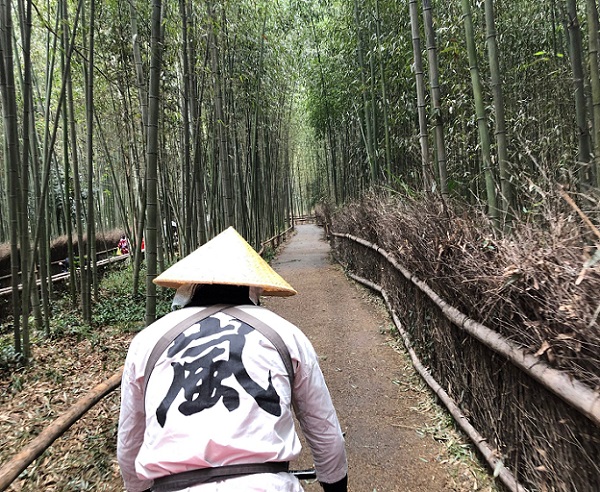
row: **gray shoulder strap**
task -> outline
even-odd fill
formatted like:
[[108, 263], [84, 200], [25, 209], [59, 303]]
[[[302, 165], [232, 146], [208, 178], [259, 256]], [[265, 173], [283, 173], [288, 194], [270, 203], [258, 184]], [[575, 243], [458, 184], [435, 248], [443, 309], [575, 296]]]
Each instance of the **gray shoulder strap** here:
[[286, 368], [290, 382], [290, 386], [293, 392], [294, 371], [290, 354], [288, 349], [280, 335], [272, 328], [262, 321], [240, 309], [229, 305], [221, 304], [208, 307], [184, 319], [165, 333], [159, 340], [151, 352], [146, 364], [144, 375], [144, 395], [145, 395], [148, 382], [151, 374], [160, 356], [180, 333], [192, 325], [218, 312], [223, 312], [249, 325], [263, 335], [274, 345], [280, 356]]
[[242, 310], [236, 307], [229, 307], [223, 310], [223, 312], [232, 316], [239, 320], [244, 322], [252, 327], [267, 338], [276, 348], [286, 368], [290, 382], [291, 388], [293, 392], [294, 372], [291, 357], [288, 348], [279, 334], [264, 322]]
[[160, 356], [178, 335], [194, 324], [216, 313], [221, 311], [230, 306], [225, 304], [217, 304], [219, 305], [210, 306], [187, 317], [166, 332], [159, 340], [153, 349], [147, 361], [144, 373], [144, 395], [145, 395], [148, 382], [151, 374]]

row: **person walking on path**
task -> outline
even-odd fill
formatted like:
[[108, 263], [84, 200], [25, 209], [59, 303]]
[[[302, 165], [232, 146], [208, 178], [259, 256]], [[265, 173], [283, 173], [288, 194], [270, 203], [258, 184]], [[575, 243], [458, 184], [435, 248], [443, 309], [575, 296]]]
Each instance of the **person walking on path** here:
[[238, 491], [301, 492], [303, 488], [295, 475], [288, 473], [289, 462], [300, 456], [301, 447], [294, 421], [295, 414], [312, 455], [318, 480], [325, 492], [347, 492], [348, 468], [343, 434], [314, 347], [300, 329], [271, 311], [258, 305], [260, 296], [290, 296], [297, 292], [267, 264], [233, 228], [229, 228], [154, 279], [157, 285], [177, 289], [172, 305], [180, 308], [158, 320], [137, 335], [129, 347], [123, 373], [117, 449], [117, 457], [126, 489], [130, 492], [153, 491]]

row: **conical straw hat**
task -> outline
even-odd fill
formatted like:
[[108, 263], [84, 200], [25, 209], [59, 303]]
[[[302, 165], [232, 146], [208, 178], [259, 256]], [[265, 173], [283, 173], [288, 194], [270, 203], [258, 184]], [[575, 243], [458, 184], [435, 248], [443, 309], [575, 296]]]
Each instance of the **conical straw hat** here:
[[162, 286], [176, 289], [186, 284], [213, 284], [246, 286], [262, 288], [262, 295], [279, 296], [290, 296], [297, 293], [287, 282], [270, 267], [233, 227], [230, 227], [166, 270], [152, 281], [156, 284]]

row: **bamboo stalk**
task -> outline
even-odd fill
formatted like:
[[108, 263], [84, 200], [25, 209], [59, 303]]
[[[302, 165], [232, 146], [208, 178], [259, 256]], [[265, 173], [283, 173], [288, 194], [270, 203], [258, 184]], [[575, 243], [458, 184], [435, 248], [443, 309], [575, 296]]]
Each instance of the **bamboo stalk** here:
[[410, 356], [414, 367], [426, 383], [439, 398], [457, 423], [481, 453], [494, 472], [509, 490], [515, 492], [527, 492], [525, 488], [517, 482], [514, 476], [502, 463], [499, 450], [492, 448], [487, 441], [470, 423], [460, 408], [424, 366], [412, 348], [412, 343], [408, 335], [402, 327], [402, 323], [396, 315], [394, 311], [388, 295], [383, 288], [376, 284], [354, 274], [348, 273], [351, 278], [379, 292], [384, 299], [392, 316], [395, 325], [403, 339], [404, 345]]
[[0, 492], [6, 490], [19, 475], [57, 439], [88, 411], [105, 396], [118, 387], [121, 383], [122, 367], [111, 377], [95, 387], [79, 400], [67, 411], [46, 428], [22, 450], [0, 469]]
[[475, 321], [448, 304], [425, 283], [401, 265], [388, 253], [376, 245], [357, 237], [351, 235], [332, 232], [333, 236], [345, 238], [363, 245], [378, 252], [393, 266], [432, 300], [440, 309], [447, 319], [495, 352], [501, 355], [579, 412], [584, 415], [597, 425], [600, 425], [600, 394], [579, 381], [571, 379], [569, 375], [553, 368], [543, 361], [507, 340], [498, 333]]

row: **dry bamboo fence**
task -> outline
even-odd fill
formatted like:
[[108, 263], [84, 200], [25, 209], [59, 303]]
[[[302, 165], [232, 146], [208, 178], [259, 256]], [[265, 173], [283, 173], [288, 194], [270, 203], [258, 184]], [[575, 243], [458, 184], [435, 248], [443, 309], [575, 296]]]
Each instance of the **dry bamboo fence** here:
[[553, 368], [488, 327], [473, 320], [453, 307], [379, 246], [350, 234], [333, 233], [333, 249], [339, 262], [343, 264], [355, 279], [382, 293], [417, 368], [471, 439], [505, 485], [511, 490], [600, 491], [600, 395], [588, 386]]

